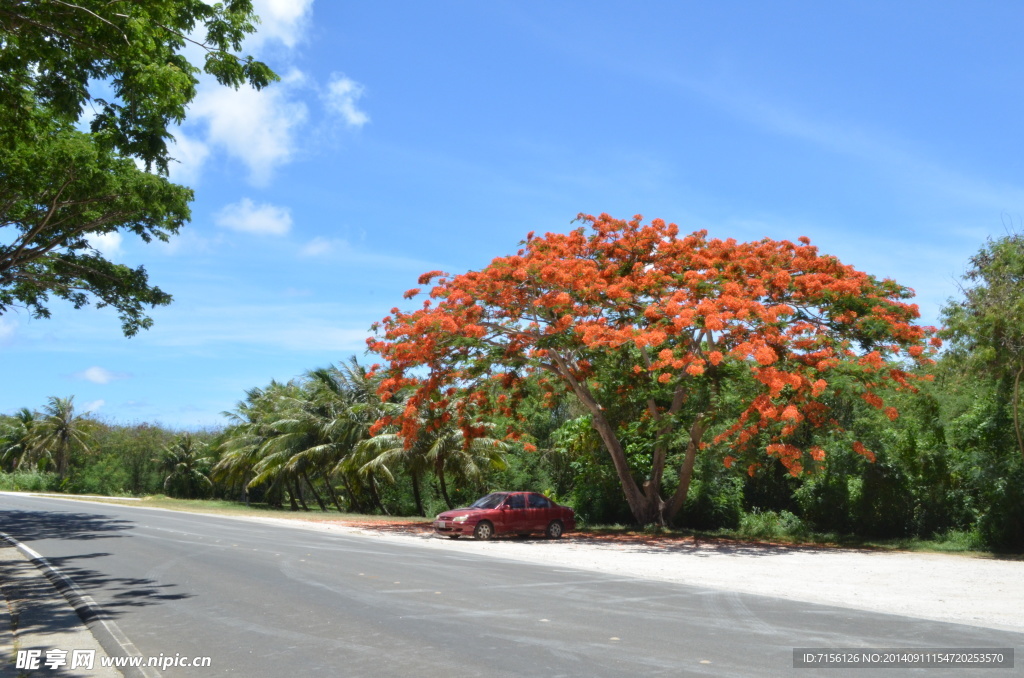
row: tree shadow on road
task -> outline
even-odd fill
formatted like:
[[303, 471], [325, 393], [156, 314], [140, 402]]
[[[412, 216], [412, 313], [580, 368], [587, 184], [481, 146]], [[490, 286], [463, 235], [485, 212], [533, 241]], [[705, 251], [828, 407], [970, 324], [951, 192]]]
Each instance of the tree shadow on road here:
[[[0, 541], [0, 604], [6, 599], [14, 632], [22, 634], [45, 634], [66, 632], [81, 621], [89, 621], [96, 610], [83, 610], [84, 617], [80, 620], [63, 592], [66, 587], [63, 582], [51, 580], [41, 568], [5, 541]], [[155, 580], [109, 576], [95, 570], [75, 565], [75, 560], [100, 558], [110, 554], [96, 552], [77, 556], [47, 559], [48, 564], [56, 568], [76, 585], [80, 593], [91, 596], [102, 590], [116, 593], [102, 605], [102, 614], [111, 619], [119, 618], [128, 609], [159, 604], [166, 601], [190, 598], [190, 594], [170, 592], [177, 586], [172, 584], [158, 584]]]
[[116, 577], [107, 575], [98, 570], [83, 567], [75, 562], [84, 559], [101, 558], [112, 554], [98, 552], [64, 557], [48, 557], [47, 561], [74, 582], [84, 593], [89, 594], [102, 590], [110, 596], [103, 605], [103, 609], [109, 613], [125, 607], [140, 607], [152, 605], [165, 601], [187, 599], [193, 594], [177, 593], [169, 593], [169, 589], [177, 588], [175, 584], [161, 584], [150, 578]]
[[[26, 632], [61, 632], [70, 621], [66, 614], [71, 609], [61, 592], [67, 587], [37, 562], [32, 561], [4, 539], [0, 539], [0, 586], [12, 609], [21, 611], [14, 623], [21, 623]], [[190, 594], [174, 592], [176, 585], [160, 583], [152, 579], [113, 576], [91, 567], [87, 563], [112, 555], [100, 550], [66, 556], [47, 557], [46, 562], [75, 584], [81, 594], [103, 599], [103, 613], [114, 620], [129, 609], [189, 598]], [[20, 542], [30, 544], [43, 540], [84, 541], [125, 537], [137, 524], [133, 521], [100, 514], [54, 511], [2, 510], [0, 514], [0, 531]]]
[[125, 530], [134, 529], [135, 522], [100, 514], [51, 511], [1, 510], [0, 515], [0, 530], [23, 542], [51, 539], [70, 540], [87, 540], [120, 537]]

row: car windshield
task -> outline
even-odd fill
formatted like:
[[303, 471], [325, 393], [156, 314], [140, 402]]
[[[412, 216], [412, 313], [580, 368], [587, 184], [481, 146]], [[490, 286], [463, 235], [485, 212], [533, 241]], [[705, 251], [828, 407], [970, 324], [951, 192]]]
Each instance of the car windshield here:
[[468, 508], [485, 509], [490, 509], [497, 508], [502, 502], [506, 496], [506, 493], [491, 493], [479, 499]]

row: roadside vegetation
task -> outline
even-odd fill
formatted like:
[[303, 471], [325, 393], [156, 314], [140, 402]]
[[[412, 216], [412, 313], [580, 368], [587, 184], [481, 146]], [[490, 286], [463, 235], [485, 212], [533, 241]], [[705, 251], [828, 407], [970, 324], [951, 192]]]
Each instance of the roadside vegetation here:
[[[782, 311], [754, 337], [754, 322], [737, 320], [748, 346], [737, 352], [727, 346], [727, 306], [702, 307], [698, 333], [673, 345], [666, 338], [652, 355], [634, 342], [604, 340], [570, 347], [559, 326], [534, 347], [517, 344], [515, 355], [536, 357], [538, 364], [515, 358], [501, 342], [474, 344], [490, 330], [413, 314], [389, 316], [374, 345], [386, 363], [366, 366], [355, 358], [248, 391], [217, 430], [180, 431], [154, 424], [122, 424], [76, 414], [70, 396], [0, 418], [0, 489], [120, 496], [188, 497], [201, 510], [297, 512], [307, 516], [367, 516], [422, 520], [495, 489], [535, 489], [575, 508], [582, 524], [591, 529], [718, 538], [965, 551], [1024, 551], [1024, 446], [1019, 415], [1024, 343], [1024, 236], [1010, 235], [986, 244], [970, 262], [961, 298], [944, 309], [943, 351], [929, 354], [929, 335], [894, 315], [903, 288], [867, 281], [893, 312], [882, 322], [882, 302], [867, 305], [834, 288], [814, 312], [806, 299], [799, 303], [803, 323], [826, 307], [835, 335], [787, 348], [778, 332], [788, 332]], [[558, 349], [574, 356], [576, 371], [544, 370]], [[669, 315], [648, 303], [629, 322], [659, 322]], [[557, 305], [576, 293], [597, 303], [591, 290], [539, 294]], [[457, 276], [434, 297], [461, 303]], [[506, 336], [530, 318], [512, 316], [485, 322], [504, 325]], [[827, 365], [806, 366], [811, 350], [827, 350]], [[703, 294], [714, 296], [716, 281], [694, 281]], [[409, 343], [431, 345], [417, 360]], [[681, 496], [677, 511], [663, 509]]]

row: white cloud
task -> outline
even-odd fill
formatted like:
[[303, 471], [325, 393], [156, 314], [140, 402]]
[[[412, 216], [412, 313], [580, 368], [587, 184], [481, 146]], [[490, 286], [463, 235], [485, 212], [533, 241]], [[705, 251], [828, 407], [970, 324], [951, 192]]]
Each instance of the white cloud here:
[[122, 253], [122, 246], [123, 238], [121, 234], [115, 230], [111, 232], [94, 235], [89, 237], [89, 244], [107, 258], [113, 260], [119, 258]]
[[215, 218], [217, 225], [236, 231], [262, 235], [286, 235], [292, 227], [292, 218], [289, 209], [268, 204], [262, 204], [258, 205], [248, 198], [243, 198], [240, 202], [227, 205], [218, 212]]
[[329, 239], [321, 237], [316, 237], [304, 246], [300, 251], [300, 255], [311, 257], [327, 255], [331, 254], [340, 249], [348, 249], [349, 245], [346, 241], [338, 239]]
[[210, 153], [210, 149], [203, 141], [185, 134], [178, 129], [174, 134], [175, 138], [169, 145], [169, 154], [174, 160], [169, 165], [169, 178], [174, 182], [192, 186], [198, 181], [202, 167]]
[[305, 104], [292, 98], [293, 90], [306, 79], [299, 71], [291, 71], [282, 81], [260, 91], [244, 86], [237, 90], [208, 81], [204, 82], [190, 110], [190, 119], [206, 125], [206, 145], [219, 148], [248, 166], [251, 182], [259, 186], [268, 183], [276, 167], [291, 160], [296, 150], [296, 130], [307, 122], [308, 110]]
[[16, 321], [10, 320], [0, 317], [0, 344], [4, 344], [10, 342], [15, 335], [18, 325]]
[[195, 228], [190, 226], [171, 237], [167, 242], [157, 241], [156, 246], [164, 253], [172, 256], [182, 252], [190, 254], [211, 252], [218, 239], [212, 239], [202, 236]]
[[117, 373], [98, 366], [92, 366], [81, 372], [75, 374], [73, 377], [94, 383], [103, 385], [116, 380], [131, 378], [131, 375], [127, 373]]
[[[298, 69], [286, 70], [294, 49], [305, 40], [312, 23], [313, 0], [254, 0], [254, 8], [260, 19], [256, 32], [247, 38], [243, 47], [244, 52], [274, 51], [272, 60], [283, 79], [259, 91], [247, 86], [236, 89], [219, 85], [212, 77], [203, 75], [196, 97], [189, 107], [188, 135], [177, 130], [169, 154], [178, 161], [170, 164], [170, 177], [176, 182], [191, 185], [196, 182], [205, 163], [219, 155], [241, 161], [249, 169], [249, 181], [256, 186], [267, 186], [277, 168], [292, 161], [298, 151], [312, 144], [301, 141], [317, 134], [309, 129], [310, 111], [302, 96], [321, 89], [321, 84], [312, 82]], [[320, 94], [328, 112], [338, 117], [350, 128], [360, 128], [371, 120], [356, 104], [365, 91], [361, 84], [340, 74], [334, 74]], [[201, 63], [205, 55], [188, 45], [184, 51], [193, 63]]]
[[271, 41], [278, 41], [288, 48], [292, 48], [304, 39], [303, 33], [309, 28], [312, 11], [313, 0], [254, 0], [254, 8], [260, 19], [256, 33], [247, 40], [246, 46], [255, 50]]
[[334, 73], [328, 83], [327, 90], [323, 97], [329, 110], [340, 115], [347, 125], [351, 127], [360, 127], [371, 120], [365, 112], [358, 109], [356, 103], [362, 96], [365, 88], [357, 82], [341, 74]]
[[105, 405], [105, 401], [101, 399], [89, 402], [83, 405], [82, 410], [85, 412], [96, 412]]

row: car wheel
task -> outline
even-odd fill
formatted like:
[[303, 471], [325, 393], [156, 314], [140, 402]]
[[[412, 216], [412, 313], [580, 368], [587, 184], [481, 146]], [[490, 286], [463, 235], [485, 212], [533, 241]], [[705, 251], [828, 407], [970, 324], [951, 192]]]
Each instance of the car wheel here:
[[494, 535], [494, 527], [489, 521], [480, 521], [474, 530], [474, 538], [478, 540], [490, 540]]
[[560, 539], [564, 532], [564, 527], [561, 521], [555, 520], [548, 524], [546, 531], [546, 536], [551, 539]]

